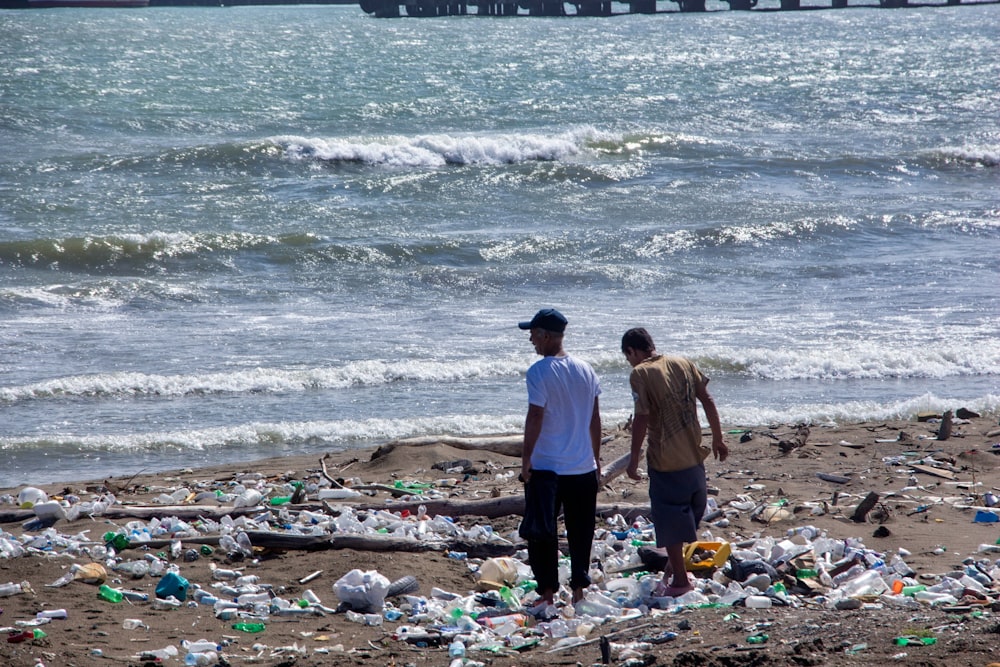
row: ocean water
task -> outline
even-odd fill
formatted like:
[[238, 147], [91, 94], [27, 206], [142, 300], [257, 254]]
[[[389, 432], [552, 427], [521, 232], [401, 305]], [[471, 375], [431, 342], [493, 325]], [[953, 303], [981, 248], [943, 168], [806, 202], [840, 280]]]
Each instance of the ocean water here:
[[690, 356], [704, 369], [726, 425], [877, 420], [961, 407], [1000, 416], [1000, 112], [999, 5], [898, 10], [671, 13], [587, 19], [496, 18], [374, 19], [352, 6], [2, 11], [0, 30], [0, 487], [136, 473], [289, 454], [324, 454], [408, 435], [518, 432], [526, 409], [524, 371], [535, 357], [517, 322], [550, 305], [567, 314], [566, 350], [592, 363], [602, 379], [605, 424], [626, 420], [631, 406], [620, 336], [630, 326], [647, 326], [662, 351]]

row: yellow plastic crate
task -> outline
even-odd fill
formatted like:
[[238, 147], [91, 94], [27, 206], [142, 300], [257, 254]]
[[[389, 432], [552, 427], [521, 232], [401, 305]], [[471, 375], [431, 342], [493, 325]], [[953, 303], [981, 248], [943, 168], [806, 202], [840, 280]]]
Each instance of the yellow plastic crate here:
[[[686, 545], [684, 552], [685, 567], [687, 571], [701, 571], [724, 566], [731, 552], [731, 545], [727, 542], [712, 542], [698, 541]], [[698, 563], [693, 560], [697, 553], [702, 555]], [[714, 552], [714, 555], [709, 555], [703, 552]]]

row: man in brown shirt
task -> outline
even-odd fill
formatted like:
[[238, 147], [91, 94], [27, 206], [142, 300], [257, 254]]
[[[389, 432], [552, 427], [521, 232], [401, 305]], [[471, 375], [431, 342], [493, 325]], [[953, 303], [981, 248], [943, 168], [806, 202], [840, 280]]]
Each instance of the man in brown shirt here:
[[[638, 465], [643, 443], [648, 433], [647, 465], [650, 482], [649, 492], [657, 547], [665, 549], [669, 561], [656, 595], [676, 597], [692, 590], [684, 565], [683, 543], [697, 541], [697, 529], [707, 504], [707, 488], [704, 463], [710, 452], [720, 461], [724, 461], [728, 455], [716, 406], [707, 389], [707, 379], [690, 360], [658, 354], [651, 337], [645, 329], [635, 328], [625, 332], [622, 341], [622, 351], [633, 369], [629, 378], [635, 405], [632, 432], [631, 455], [627, 471], [629, 478], [640, 480]], [[696, 399], [702, 404], [712, 432], [711, 451], [701, 445], [701, 428], [698, 418]]]

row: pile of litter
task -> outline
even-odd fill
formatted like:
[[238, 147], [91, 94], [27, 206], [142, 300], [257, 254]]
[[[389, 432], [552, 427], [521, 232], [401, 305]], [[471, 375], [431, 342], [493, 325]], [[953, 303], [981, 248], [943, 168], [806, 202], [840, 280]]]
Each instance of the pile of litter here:
[[[185, 518], [169, 515], [127, 521], [116, 530], [92, 537], [89, 530], [69, 536], [56, 530], [55, 523], [75, 517], [108, 515], [122, 506], [110, 492], [88, 501], [73, 497], [52, 499], [31, 486], [5, 501], [35, 513], [22, 526], [21, 536], [0, 531], [0, 559], [65, 556], [74, 561], [65, 576], [42, 587], [93, 585], [102, 601], [165, 609], [183, 606], [211, 607], [213, 614], [243, 634], [261, 632], [274, 617], [342, 615], [350, 622], [381, 627], [395, 640], [423, 647], [446, 647], [457, 664], [474, 665], [476, 653], [507, 653], [536, 649], [555, 652], [605, 637], [602, 649], [620, 660], [639, 659], [651, 646], [676, 639], [676, 633], [652, 630], [637, 641], [619, 644], [607, 640], [616, 624], [677, 613], [690, 608], [731, 608], [811, 607], [838, 610], [891, 606], [916, 609], [930, 607], [984, 614], [1000, 605], [1000, 566], [990, 558], [1000, 546], [985, 544], [958, 569], [935, 575], [919, 575], [906, 564], [907, 552], [883, 553], [867, 547], [860, 538], [837, 539], [809, 525], [788, 530], [783, 537], [752, 536], [742, 540], [717, 539], [708, 531], [684, 553], [693, 590], [677, 598], [656, 595], [663, 558], [653, 547], [653, 525], [641, 516], [629, 520], [618, 514], [602, 523], [595, 533], [591, 585], [582, 601], [571, 605], [563, 594], [556, 605], [540, 607], [523, 545], [515, 535], [500, 535], [489, 525], [464, 525], [453, 517], [427, 514], [426, 508], [361, 510], [329, 501], [361, 492], [322, 485], [314, 479], [269, 486], [261, 476], [246, 476], [217, 489], [166, 488], [158, 498], [164, 505], [203, 500], [232, 504], [216, 514], [206, 505]], [[259, 541], [274, 539], [332, 539], [344, 536], [399, 539], [438, 545], [489, 545], [509, 554], [483, 558], [451, 547], [446, 554], [467, 567], [477, 582], [475, 590], [454, 592], [432, 587], [428, 596], [417, 595], [421, 583], [411, 576], [392, 582], [375, 570], [345, 572], [325, 595], [309, 589], [294, 599], [283, 598], [278, 587], [240, 570], [239, 563], [252, 563]], [[195, 638], [142, 653], [137, 658], [184, 659], [188, 665], [213, 664], [225, 656], [228, 639]], [[710, 528], [724, 528], [737, 512], [777, 517], [783, 503], [759, 503], [750, 496], [738, 496], [721, 508], [712, 497], [709, 509]], [[67, 617], [64, 610], [47, 610], [3, 629], [10, 643], [40, 639], [44, 627]], [[212, 555], [219, 549], [232, 568], [211, 567], [211, 581], [191, 582], [181, 576], [178, 563]], [[432, 498], [438, 485], [403, 481], [398, 488], [422, 501]], [[0, 596], [33, 595], [40, 582], [0, 584]], [[146, 577], [158, 579], [154, 598], [123, 584]], [[927, 645], [934, 637], [901, 637], [900, 645]], [[746, 637], [749, 644], [767, 642], [766, 633], [755, 632]], [[143, 619], [126, 619], [125, 630], [145, 627]], [[560, 564], [562, 584], [569, 578], [568, 561]], [[305, 647], [281, 647], [280, 652], [303, 653]], [[308, 505], [310, 499], [327, 501], [321, 506]], [[141, 549], [142, 557], [126, 556]]]

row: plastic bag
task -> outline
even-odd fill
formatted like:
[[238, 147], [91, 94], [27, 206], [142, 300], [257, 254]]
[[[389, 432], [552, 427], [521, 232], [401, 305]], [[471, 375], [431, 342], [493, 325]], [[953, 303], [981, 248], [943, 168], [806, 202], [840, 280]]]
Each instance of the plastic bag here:
[[355, 569], [348, 572], [333, 585], [334, 592], [340, 600], [354, 611], [361, 612], [377, 612], [383, 609], [385, 598], [390, 585], [389, 579], [374, 570], [368, 571]]
[[512, 587], [516, 585], [518, 580], [518, 570], [515, 560], [508, 557], [501, 557], [487, 559], [479, 568], [478, 575], [477, 589], [482, 591], [489, 590], [496, 590], [506, 587]]

